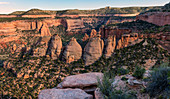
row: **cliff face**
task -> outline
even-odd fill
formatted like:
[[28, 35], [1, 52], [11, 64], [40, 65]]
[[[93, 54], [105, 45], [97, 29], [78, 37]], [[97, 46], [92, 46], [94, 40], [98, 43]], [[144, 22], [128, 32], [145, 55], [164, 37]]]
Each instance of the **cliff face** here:
[[140, 15], [139, 15], [135, 18], [138, 20], [148, 21], [147, 22], [155, 24], [161, 26], [168, 24], [170, 24], [170, 12], [150, 12], [148, 13], [147, 13]]
[[110, 38], [109, 36], [106, 42], [106, 46], [104, 54], [106, 58], [109, 58], [111, 56], [115, 49], [116, 45], [116, 36], [112, 37], [111, 35]]
[[129, 29], [122, 29], [107, 27], [101, 27], [99, 32], [101, 33], [101, 38], [108, 38], [110, 36], [116, 35], [117, 38], [121, 38], [121, 36], [125, 33], [131, 33], [131, 30]]
[[[45, 31], [46, 32], [50, 30], [49, 29], [47, 25], [47, 23], [40, 21], [36, 21], [22, 20], [17, 20], [19, 21], [6, 22], [0, 23], [0, 34], [3, 33], [3, 34], [14, 33], [18, 30], [33, 30], [37, 29], [35, 30], [40, 31], [40, 33], [44, 34]], [[41, 35], [44, 36], [49, 36], [50, 33], [48, 32], [49, 33], [45, 33], [46, 34], [48, 35]]]
[[79, 19], [68, 19], [66, 20], [67, 22], [67, 31], [74, 30], [78, 28], [83, 28], [84, 27], [83, 20]]

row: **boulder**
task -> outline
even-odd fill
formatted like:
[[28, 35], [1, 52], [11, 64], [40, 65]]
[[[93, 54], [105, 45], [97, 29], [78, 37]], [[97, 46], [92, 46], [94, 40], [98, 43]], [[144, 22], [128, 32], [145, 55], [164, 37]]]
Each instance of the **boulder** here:
[[106, 58], [109, 58], [111, 56], [115, 49], [116, 43], [116, 36], [114, 36], [114, 39], [111, 35], [110, 38], [109, 36], [106, 42], [106, 48], [104, 54]]
[[95, 91], [95, 90], [97, 86], [98, 80], [96, 79], [100, 78], [98, 79], [102, 79], [103, 75], [102, 73], [92, 72], [94, 73], [88, 73], [80, 74], [76, 75], [68, 76], [59, 84], [58, 84], [57, 88], [62, 88], [60, 89], [67, 88], [79, 88], [85, 90], [86, 92], [90, 92]]
[[64, 51], [63, 56], [67, 63], [68, 63], [79, 60], [80, 58], [81, 60], [82, 53], [82, 49], [80, 45], [76, 40], [74, 37], [70, 40], [70, 41], [68, 45], [66, 47]]
[[130, 77], [127, 81], [129, 85], [133, 86], [134, 85], [142, 85], [143, 83], [135, 79], [137, 78], [133, 77]]
[[93, 96], [84, 92], [83, 90], [79, 89], [44, 89], [46, 90], [42, 90], [38, 96], [38, 99], [93, 99]]
[[103, 95], [98, 87], [97, 89], [96, 87], [95, 93], [94, 91], [95, 99], [104, 99]]
[[125, 89], [126, 85], [126, 82], [122, 80], [121, 81], [122, 76], [115, 76], [114, 81], [112, 84], [113, 88], [114, 86], [116, 90], [121, 90]]
[[47, 55], [48, 55], [53, 59], [57, 59], [60, 55], [62, 48], [62, 42], [60, 37], [56, 34], [57, 35], [54, 35], [52, 36], [48, 45]]
[[101, 41], [100, 35], [99, 35], [95, 37], [90, 39], [88, 43], [86, 45], [84, 49], [84, 53], [83, 58], [85, 62], [86, 67], [88, 65], [94, 64], [93, 63], [99, 59], [102, 55], [103, 50], [104, 46], [104, 43], [102, 39]]

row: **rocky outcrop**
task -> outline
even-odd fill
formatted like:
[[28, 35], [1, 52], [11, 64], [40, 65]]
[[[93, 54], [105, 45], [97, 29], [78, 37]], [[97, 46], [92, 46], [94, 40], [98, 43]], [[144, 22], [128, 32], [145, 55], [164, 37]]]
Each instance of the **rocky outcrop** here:
[[44, 89], [46, 90], [42, 90], [38, 96], [38, 99], [93, 99], [93, 96], [84, 92], [83, 90], [79, 89]]
[[82, 49], [80, 45], [76, 40], [74, 37], [70, 40], [70, 41], [68, 45], [66, 47], [64, 51], [63, 56], [67, 63], [68, 63], [79, 60], [80, 58], [81, 60], [82, 53]]
[[89, 41], [86, 45], [84, 49], [84, 53], [83, 58], [85, 62], [85, 65], [91, 65], [92, 64], [99, 59], [102, 55], [103, 50], [104, 46], [104, 43], [102, 39], [101, 41], [100, 35], [99, 35], [95, 37], [90, 39]]
[[81, 28], [85, 27], [82, 20], [80, 19], [68, 19], [66, 20], [67, 22], [67, 31], [74, 30], [78, 28]]
[[61, 51], [62, 47], [62, 43], [61, 38], [57, 35], [53, 35], [50, 40], [47, 51], [47, 57], [49, 55], [52, 59], [56, 59], [59, 58]]
[[94, 92], [97, 86], [98, 80], [96, 79], [100, 78], [98, 79], [102, 79], [103, 75], [102, 73], [92, 72], [93, 73], [88, 73], [80, 74], [76, 75], [68, 76], [59, 84], [58, 84], [57, 88], [63, 89], [64, 88], [78, 88], [82, 89], [87, 92]]
[[85, 33], [84, 37], [83, 37], [82, 41], [85, 41], [89, 39], [89, 36]]
[[109, 36], [106, 42], [106, 46], [104, 54], [106, 58], [109, 58], [111, 56], [115, 49], [116, 45], [116, 36], [112, 37], [111, 35], [110, 38]]
[[131, 34], [124, 34], [122, 35], [124, 42], [123, 40], [124, 46], [125, 47], [127, 47], [129, 43], [130, 35]]
[[135, 18], [138, 20], [148, 21], [147, 22], [155, 24], [161, 26], [168, 24], [170, 24], [170, 12], [150, 12], [148, 13], [147, 13], [140, 15], [139, 15]]
[[41, 34], [41, 36], [51, 36], [51, 34], [49, 28], [46, 23], [43, 23], [40, 29], [39, 30]]
[[109, 36], [113, 36], [116, 35], [116, 38], [119, 38], [119, 40], [124, 33], [128, 33], [128, 34], [132, 32], [132, 30], [130, 29], [122, 29], [110, 27], [106, 27], [104, 26], [102, 27], [101, 27], [99, 31], [101, 35], [101, 38], [105, 38], [105, 39], [109, 37]]
[[90, 34], [90, 38], [92, 38], [96, 36], [97, 35], [97, 31], [94, 29], [92, 29]]
[[48, 47], [48, 43], [50, 39], [50, 37], [48, 36], [43, 36], [45, 37], [40, 37], [36, 44], [34, 45], [36, 46], [33, 50], [33, 55], [36, 56], [45, 56], [46, 54], [47, 49]]
[[95, 99], [104, 99], [104, 97], [102, 93], [99, 88], [96, 88], [95, 93], [94, 91]]
[[122, 38], [118, 40], [116, 49], [120, 49], [123, 48], [123, 40], [124, 42], [123, 36]]

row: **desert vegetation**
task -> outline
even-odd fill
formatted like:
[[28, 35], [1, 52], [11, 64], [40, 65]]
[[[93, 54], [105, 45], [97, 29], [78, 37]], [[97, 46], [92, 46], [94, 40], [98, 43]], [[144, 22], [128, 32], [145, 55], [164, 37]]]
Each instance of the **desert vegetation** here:
[[[115, 51], [112, 56], [108, 59], [102, 57], [97, 61], [93, 64], [89, 66], [85, 66], [83, 59], [67, 64], [62, 61], [58, 60], [52, 60], [48, 58], [44, 57], [38, 57], [29, 55], [29, 53], [23, 54], [25, 55], [20, 54], [19, 57], [21, 58], [15, 57], [13, 57], [6, 59], [7, 65], [9, 67], [0, 67], [1, 91], [1, 97], [14, 97], [18, 98], [29, 97], [35, 98], [39, 94], [40, 90], [54, 87], [59, 83], [61, 82], [63, 78], [69, 75], [70, 75], [89, 72], [109, 72], [116, 75], [123, 75], [127, 74], [131, 72], [134, 72], [134, 76], [139, 78], [142, 79], [141, 75], [143, 72], [139, 74], [136, 70], [138, 70], [134, 68], [137, 66], [145, 67], [144, 65], [147, 59], [157, 60], [155, 66], [153, 67], [157, 67], [163, 61], [168, 58], [167, 52], [157, 47], [157, 45], [153, 39], [147, 39], [148, 45], [143, 45], [144, 41], [140, 43], [133, 46], [129, 46], [129, 47], [118, 50]], [[122, 69], [124, 65], [128, 67], [126, 69]], [[119, 93], [118, 95], [124, 96], [125, 95]], [[117, 97], [116, 93], [113, 93], [116, 95], [112, 95], [116, 97]]]

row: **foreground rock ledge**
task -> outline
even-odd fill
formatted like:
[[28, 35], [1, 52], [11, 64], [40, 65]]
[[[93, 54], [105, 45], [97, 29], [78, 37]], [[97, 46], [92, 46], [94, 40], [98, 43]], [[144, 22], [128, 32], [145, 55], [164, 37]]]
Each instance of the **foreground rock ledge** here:
[[93, 96], [86, 93], [82, 90], [80, 89], [44, 89], [46, 90], [42, 90], [40, 93], [38, 97], [38, 99], [93, 99]]
[[94, 73], [87, 73], [76, 75], [69, 76], [64, 79], [63, 82], [62, 82], [56, 87], [59, 88], [81, 88], [81, 89], [85, 87], [92, 86], [98, 85], [97, 84], [97, 78], [102, 79], [103, 75], [102, 73], [92, 72]]

